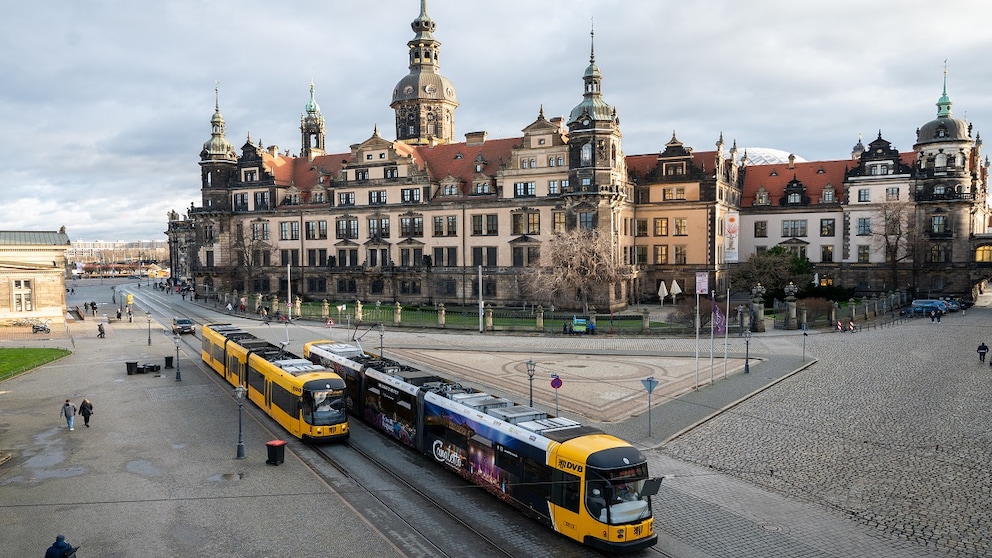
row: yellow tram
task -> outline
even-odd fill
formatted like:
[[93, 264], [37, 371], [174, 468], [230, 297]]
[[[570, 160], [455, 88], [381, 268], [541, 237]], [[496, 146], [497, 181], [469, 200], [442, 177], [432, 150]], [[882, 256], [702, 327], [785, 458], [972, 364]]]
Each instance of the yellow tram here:
[[202, 328], [201, 359], [233, 386], [244, 385], [247, 389], [246, 397], [295, 437], [310, 440], [344, 440], [350, 435], [345, 404], [345, 383], [339, 375], [322, 366], [314, 364], [280, 347], [229, 324], [208, 324]]

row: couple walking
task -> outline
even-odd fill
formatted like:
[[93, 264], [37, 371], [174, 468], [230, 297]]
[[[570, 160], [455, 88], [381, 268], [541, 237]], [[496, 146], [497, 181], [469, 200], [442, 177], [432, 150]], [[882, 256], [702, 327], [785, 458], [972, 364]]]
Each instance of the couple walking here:
[[[74, 430], [74, 418], [77, 413], [77, 408], [72, 402], [70, 398], [66, 400], [60, 411], [60, 416], [65, 418], [70, 431]], [[78, 409], [78, 414], [82, 415], [84, 419], [84, 426], [89, 427], [90, 418], [93, 413], [93, 407], [91, 402], [84, 398]]]

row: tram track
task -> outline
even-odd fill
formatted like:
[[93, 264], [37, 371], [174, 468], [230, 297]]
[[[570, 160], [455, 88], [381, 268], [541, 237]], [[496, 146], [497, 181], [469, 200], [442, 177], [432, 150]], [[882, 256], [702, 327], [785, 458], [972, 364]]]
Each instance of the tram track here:
[[[413, 558], [471, 556], [500, 558], [510, 556], [582, 557], [603, 554], [559, 535], [479, 488], [435, 465], [426, 458], [395, 443], [351, 416], [352, 434], [349, 443], [313, 445], [291, 438], [287, 446], [337, 496], [394, 546], [400, 555]], [[231, 316], [191, 303], [173, 306], [172, 296], [158, 291], [124, 289], [119, 294], [133, 293], [140, 308], [150, 312], [163, 327], [161, 334], [171, 336], [170, 324], [173, 316], [184, 316], [194, 320], [199, 331], [205, 323], [240, 322], [243, 316]], [[199, 360], [200, 334], [180, 336], [188, 360], [225, 392], [230, 391], [227, 383]], [[285, 432], [267, 417], [250, 406], [245, 406], [245, 416], [254, 421], [273, 437], [286, 438]], [[283, 328], [260, 327], [256, 321], [254, 329], [269, 332], [264, 337], [279, 338]], [[669, 556], [662, 551], [650, 555]], [[642, 551], [634, 556], [646, 556], [648, 552]]]
[[[512, 557], [516, 555], [502, 547], [505, 542], [498, 541], [459, 516], [457, 512], [447, 507], [445, 503], [406, 479], [403, 475], [358, 445], [347, 442], [340, 447], [314, 446], [315, 453], [355, 484], [362, 495], [370, 497], [391, 513], [393, 520], [401, 524], [390, 523], [388, 530], [394, 533], [402, 529], [411, 531], [423, 539], [423, 544], [411, 547], [409, 537], [401, 536], [407, 543], [403, 548], [404, 553], [412, 555], [451, 557], [470, 555]], [[373, 465], [389, 479], [389, 483], [398, 486], [398, 490], [391, 486], [370, 486], [367, 481], [369, 473], [357, 474], [352, 466], [348, 466], [342, 456], [342, 448], [355, 453], [365, 462]], [[410, 517], [397, 507], [407, 508], [411, 507], [423, 512], [417, 517]], [[423, 516], [426, 510], [435, 511], [442, 517], [428, 518]], [[434, 523], [445, 526], [443, 530], [434, 529]], [[355, 497], [355, 490], [341, 496]], [[398, 506], [397, 497], [407, 500]]]

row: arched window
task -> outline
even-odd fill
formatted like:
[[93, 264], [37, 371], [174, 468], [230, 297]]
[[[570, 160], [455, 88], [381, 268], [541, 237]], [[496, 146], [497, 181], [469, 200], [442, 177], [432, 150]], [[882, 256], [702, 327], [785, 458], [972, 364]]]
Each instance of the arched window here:
[[590, 164], [591, 162], [592, 147], [590, 143], [587, 143], [582, 146], [581, 151], [581, 160], [582, 164]]

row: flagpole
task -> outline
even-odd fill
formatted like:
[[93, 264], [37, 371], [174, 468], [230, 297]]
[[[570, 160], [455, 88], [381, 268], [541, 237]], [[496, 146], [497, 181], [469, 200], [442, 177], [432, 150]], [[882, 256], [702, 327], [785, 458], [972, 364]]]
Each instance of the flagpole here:
[[711, 291], [710, 295], [711, 297], [711, 335], [710, 358], [710, 363], [711, 373], [710, 384], [714, 384], [714, 360], [715, 322], [713, 309], [716, 308], [715, 291]]
[[727, 293], [727, 308], [724, 320], [725, 349], [724, 358], [725, 365], [724, 372], [724, 380], [727, 376], [728, 356], [729, 332], [729, 323], [728, 325], [730, 306], [730, 289], [728, 286]]
[[699, 337], [700, 323], [699, 300], [699, 290], [695, 288], [696, 294], [695, 330], [695, 383], [694, 390], [698, 390], [699, 382]]

